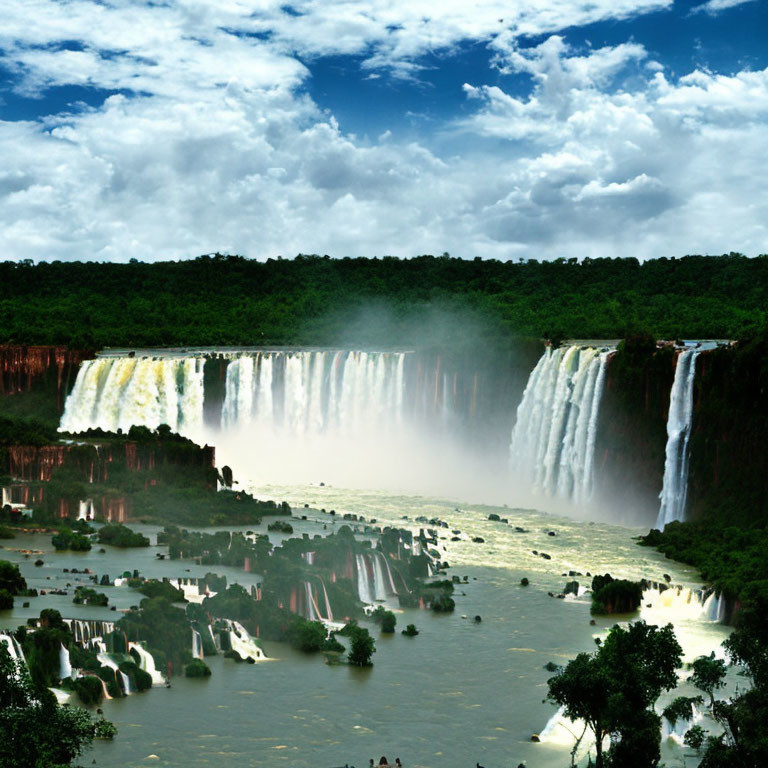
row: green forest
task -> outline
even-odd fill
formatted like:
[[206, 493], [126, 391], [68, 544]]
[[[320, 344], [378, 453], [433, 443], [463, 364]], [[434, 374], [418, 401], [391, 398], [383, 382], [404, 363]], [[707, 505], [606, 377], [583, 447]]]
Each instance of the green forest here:
[[744, 338], [765, 325], [768, 308], [768, 254], [751, 259], [739, 254], [656, 259], [642, 263], [633, 258], [506, 262], [427, 255], [408, 260], [311, 256], [261, 261], [217, 254], [186, 261], [151, 263], [0, 262], [0, 344], [63, 344], [82, 349], [110, 346], [165, 346], [331, 344], [428, 345], [479, 337], [621, 338], [643, 330], [658, 338]]

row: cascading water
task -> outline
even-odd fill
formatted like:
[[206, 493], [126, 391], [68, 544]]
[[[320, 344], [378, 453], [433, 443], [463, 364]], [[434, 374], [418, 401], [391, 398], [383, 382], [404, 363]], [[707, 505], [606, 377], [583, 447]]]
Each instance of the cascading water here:
[[661, 502], [656, 527], [662, 531], [667, 523], [684, 520], [686, 508], [689, 458], [688, 446], [693, 416], [693, 390], [696, 368], [696, 359], [699, 353], [698, 349], [685, 349], [678, 355], [671, 395], [667, 426], [667, 439], [663, 486], [660, 496]]
[[595, 443], [599, 411], [609, 351], [572, 345], [554, 350], [547, 349], [531, 374], [517, 413], [517, 420], [512, 432], [510, 455], [512, 469], [528, 482], [533, 490], [552, 496], [559, 496], [575, 503], [588, 501], [592, 493]]
[[154, 657], [139, 643], [129, 642], [129, 651], [135, 651], [140, 660], [139, 668], [146, 672], [151, 676], [153, 686], [162, 685], [165, 681], [163, 676], [156, 668]]
[[374, 604], [374, 596], [371, 587], [367, 564], [364, 555], [358, 554], [356, 557], [357, 570], [358, 592], [359, 599], [366, 604]]
[[79, 370], [73, 390], [67, 399], [60, 425], [60, 431], [80, 432], [96, 426], [108, 431], [127, 430], [133, 425], [144, 425], [153, 429], [162, 424], [168, 424], [174, 431], [190, 436], [198, 434], [203, 424], [203, 358], [156, 358], [102, 357], [84, 362]]
[[202, 637], [198, 631], [192, 628], [192, 654], [193, 658], [198, 659], [203, 659], [204, 654], [203, 649]]
[[72, 668], [70, 660], [70, 652], [62, 643], [59, 655], [60, 666], [59, 677], [63, 680], [72, 676]]
[[364, 430], [390, 428], [401, 421], [403, 413], [404, 373], [405, 353], [391, 353], [347, 351], [264, 352], [240, 356], [227, 366], [225, 399], [222, 410], [222, 428], [246, 427], [257, 434], [279, 433], [283, 435], [307, 436], [331, 430], [339, 434], [349, 435]]

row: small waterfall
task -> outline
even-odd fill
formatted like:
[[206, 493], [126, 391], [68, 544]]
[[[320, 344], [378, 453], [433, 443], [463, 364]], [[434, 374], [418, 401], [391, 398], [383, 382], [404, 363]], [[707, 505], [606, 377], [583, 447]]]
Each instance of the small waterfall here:
[[374, 553], [373, 557], [374, 589], [376, 600], [386, 600], [387, 596], [387, 591], [384, 578], [383, 570], [381, 566], [380, 558]]
[[319, 612], [317, 609], [310, 582], [306, 581], [304, 583], [305, 598], [307, 614], [307, 618], [311, 621], [317, 621]]
[[120, 677], [122, 689], [125, 695], [129, 695], [131, 691], [130, 686], [130, 681], [126, 674], [120, 671], [117, 663], [105, 652], [101, 652], [97, 654], [97, 658], [101, 665], [114, 670], [115, 674]]
[[135, 650], [140, 659], [139, 668], [148, 673], [152, 678], [152, 685], [163, 685], [165, 681], [163, 676], [156, 668], [154, 657], [139, 643], [129, 642], [129, 651]]
[[367, 563], [363, 554], [356, 554], [358, 588], [358, 596], [362, 603], [369, 604], [373, 604], [375, 599], [371, 590], [370, 580]]
[[696, 368], [696, 361], [699, 351], [695, 349], [685, 349], [678, 355], [671, 395], [667, 426], [667, 439], [663, 486], [660, 496], [661, 503], [656, 525], [659, 530], [663, 530], [666, 524], [673, 521], [684, 521], [686, 508], [689, 456], [688, 447], [693, 415], [693, 390]]
[[510, 458], [512, 469], [526, 479], [534, 491], [564, 498], [575, 503], [588, 501], [592, 495], [594, 455], [598, 418], [609, 351], [572, 345], [554, 350], [547, 349], [531, 374], [518, 410], [510, 445]]
[[199, 659], [203, 659], [204, 654], [203, 651], [202, 637], [198, 631], [192, 628], [192, 654], [193, 658]]
[[10, 656], [13, 661], [18, 662], [26, 666], [26, 660], [21, 647], [15, 637], [7, 633], [0, 633], [0, 643], [5, 644]]
[[722, 594], [718, 595], [713, 591], [706, 599], [703, 606], [703, 613], [707, 621], [722, 623], [726, 620], [727, 602], [725, 598]]
[[72, 676], [72, 670], [69, 650], [62, 644], [60, 648], [59, 658], [60, 666], [60, 672], [59, 676], [61, 680], [63, 680]]
[[263, 651], [259, 646], [255, 640], [239, 622], [228, 619], [224, 619], [228, 627], [230, 645], [232, 650], [239, 654], [243, 660], [250, 658], [256, 661], [261, 661], [267, 658]]
[[94, 620], [64, 619], [73, 635], [75, 642], [83, 647], [94, 646], [100, 646], [102, 651], [106, 651], [106, 645], [102, 639], [114, 631], [114, 623], [106, 621]]
[[93, 520], [95, 516], [94, 504], [92, 499], [88, 499], [84, 500], [79, 500], [77, 520]]
[[331, 607], [326, 588], [324, 583], [321, 578], [320, 582], [322, 586], [325, 604], [326, 610], [326, 615], [325, 620], [328, 622], [333, 622], [333, 615]]
[[173, 431], [192, 436], [199, 432], [203, 423], [203, 358], [157, 358], [103, 357], [84, 362], [80, 367], [74, 387], [67, 400], [59, 429], [63, 431], [80, 432], [96, 426], [108, 431], [127, 430], [134, 425], [144, 425], [152, 429], [162, 424], [168, 424]]

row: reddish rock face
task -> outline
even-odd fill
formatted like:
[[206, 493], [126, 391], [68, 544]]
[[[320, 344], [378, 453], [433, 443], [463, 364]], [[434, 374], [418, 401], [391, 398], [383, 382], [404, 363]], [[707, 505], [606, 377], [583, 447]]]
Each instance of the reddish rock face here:
[[94, 356], [93, 350], [73, 350], [63, 346], [0, 346], [0, 394], [5, 396], [31, 391], [34, 385], [40, 383], [53, 384], [61, 397], [68, 383], [73, 383], [81, 362]]

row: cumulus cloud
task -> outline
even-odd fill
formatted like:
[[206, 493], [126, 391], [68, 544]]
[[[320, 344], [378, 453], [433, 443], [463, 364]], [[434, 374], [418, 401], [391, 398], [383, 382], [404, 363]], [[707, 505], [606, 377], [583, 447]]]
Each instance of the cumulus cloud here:
[[[698, 71], [673, 81], [636, 41], [594, 50], [574, 50], [556, 33], [536, 47], [521, 48], [519, 35], [555, 32], [566, 27], [670, 6], [666, 0], [533, 0], [510, 7], [509, 2], [310, 0], [290, 4], [269, 0], [193, 0], [163, 5], [114, 0], [6, 0], [0, 36], [1, 64], [13, 73], [16, 92], [34, 98], [57, 86], [77, 85], [110, 93], [103, 101], [33, 121], [0, 121], [0, 248], [10, 258], [176, 258], [217, 250], [262, 257], [308, 252], [375, 255], [450, 251], [464, 256], [673, 255], [694, 251], [766, 251], [766, 204], [757, 183], [766, 170], [768, 75], [765, 71], [721, 75]], [[310, 99], [305, 89], [314, 56], [356, 54], [369, 74], [418, 75], [419, 55], [452, 48], [466, 39], [486, 42], [501, 73], [531, 78], [533, 89], [525, 98], [481, 82], [464, 85], [470, 117], [442, 129], [460, 151], [440, 154], [427, 137], [420, 143], [399, 141], [387, 130], [374, 140], [359, 140]]]

